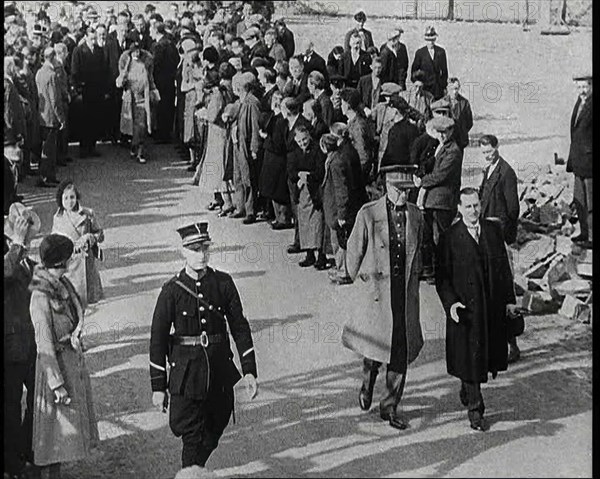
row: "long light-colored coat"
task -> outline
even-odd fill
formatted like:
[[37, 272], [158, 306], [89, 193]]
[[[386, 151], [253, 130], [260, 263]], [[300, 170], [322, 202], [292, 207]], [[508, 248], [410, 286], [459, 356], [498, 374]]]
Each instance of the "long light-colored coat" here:
[[[91, 448], [99, 443], [99, 435], [92, 400], [91, 382], [85, 363], [79, 340], [83, 325], [83, 306], [72, 284], [64, 278], [58, 279], [51, 276], [45, 269], [37, 266], [30, 287], [32, 291], [30, 307], [31, 318], [35, 329], [37, 345], [33, 431], [33, 450], [35, 458], [35, 464], [41, 466], [83, 459], [89, 455]], [[63, 385], [72, 401], [69, 405], [55, 404], [53, 390]]]
[[[66, 276], [74, 286], [82, 301], [85, 309], [88, 304], [97, 303], [103, 296], [103, 290], [100, 276], [93, 253], [89, 250], [73, 254], [71, 258]], [[61, 234], [68, 237], [74, 242], [78, 241], [83, 235], [89, 233], [94, 236], [96, 243], [104, 242], [104, 234], [97, 221], [93, 211], [88, 208], [79, 207], [77, 221], [72, 223], [66, 213], [56, 212], [53, 219], [52, 233]]]
[[[385, 196], [376, 201], [365, 204], [359, 211], [351, 234], [348, 241], [346, 258], [348, 273], [355, 282], [356, 291], [355, 295], [362, 300], [354, 315], [348, 320], [343, 329], [342, 341], [345, 346], [367, 358], [389, 364], [391, 356], [393, 321], [391, 305], [391, 289], [389, 241], [389, 228]], [[419, 311], [419, 294], [420, 252], [423, 230], [423, 219], [419, 208], [407, 202], [405, 290], [406, 305], [405, 311], [408, 364], [416, 359], [424, 343], [421, 329]]]

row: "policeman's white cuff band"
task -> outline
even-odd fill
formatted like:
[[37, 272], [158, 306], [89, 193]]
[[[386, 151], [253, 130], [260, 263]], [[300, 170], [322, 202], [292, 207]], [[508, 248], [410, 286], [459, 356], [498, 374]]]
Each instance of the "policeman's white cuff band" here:
[[251, 348], [249, 349], [242, 354], [242, 357], [244, 357], [251, 353], [254, 349], [255, 348]]
[[160, 366], [152, 362], [150, 362], [150, 366], [156, 369], [166, 372], [166, 371], [165, 367]]

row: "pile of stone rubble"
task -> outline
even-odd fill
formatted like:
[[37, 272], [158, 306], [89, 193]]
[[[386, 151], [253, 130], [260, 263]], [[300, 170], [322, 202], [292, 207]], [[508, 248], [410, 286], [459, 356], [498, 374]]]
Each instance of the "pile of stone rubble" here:
[[572, 199], [571, 177], [563, 171], [548, 173], [519, 184], [519, 196], [521, 203], [521, 215], [516, 242], [509, 248], [513, 257], [515, 288], [523, 310], [532, 314], [547, 314], [558, 313], [571, 319], [591, 324], [592, 314], [592, 249], [583, 249], [569, 239], [575, 231], [577, 220], [573, 209], [570, 204]]

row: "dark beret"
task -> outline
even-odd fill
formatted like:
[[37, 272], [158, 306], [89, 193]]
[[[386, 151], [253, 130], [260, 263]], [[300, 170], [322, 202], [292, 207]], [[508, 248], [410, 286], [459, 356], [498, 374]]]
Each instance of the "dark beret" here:
[[58, 234], [50, 234], [44, 238], [40, 245], [40, 258], [43, 265], [48, 268], [55, 267], [65, 263], [71, 256], [73, 252], [74, 246], [73, 242], [68, 237]]

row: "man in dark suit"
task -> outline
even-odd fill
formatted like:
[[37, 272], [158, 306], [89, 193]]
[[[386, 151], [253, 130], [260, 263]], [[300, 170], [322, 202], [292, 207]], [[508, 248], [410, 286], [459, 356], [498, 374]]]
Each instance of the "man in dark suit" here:
[[458, 145], [463, 151], [469, 145], [469, 133], [473, 125], [473, 117], [469, 101], [459, 93], [460, 87], [460, 82], [458, 78], [451, 77], [447, 89], [448, 93], [447, 98], [450, 105], [451, 118], [455, 121], [455, 138]]
[[380, 53], [382, 60], [382, 72], [381, 76], [383, 83], [391, 82], [399, 84], [404, 92], [406, 89], [406, 82], [409, 60], [407, 49], [405, 44], [400, 41], [401, 35], [404, 31], [401, 27], [397, 27], [388, 34], [388, 41], [381, 46]]
[[592, 248], [592, 206], [593, 202], [592, 187], [593, 154], [592, 156], [593, 134], [592, 91], [592, 74], [573, 77], [579, 93], [571, 118], [571, 142], [566, 171], [574, 173], [574, 189], [573, 196], [581, 231], [579, 235], [572, 240], [588, 250]]
[[101, 107], [107, 87], [108, 71], [103, 52], [96, 43], [96, 30], [91, 26], [86, 29], [84, 41], [74, 49], [72, 58], [71, 71], [72, 84], [82, 96], [82, 109], [85, 113], [86, 124], [81, 133], [80, 148], [80, 154], [82, 158], [89, 156], [100, 156], [95, 148], [101, 129]]
[[358, 84], [357, 89], [361, 97], [361, 102], [362, 106], [365, 110], [365, 114], [369, 115], [374, 108], [379, 103], [379, 99], [383, 82], [381, 78], [382, 66], [382, 62], [380, 57], [376, 57], [372, 60], [371, 67], [371, 74], [364, 75], [359, 81]]
[[179, 61], [179, 55], [175, 45], [169, 39], [165, 34], [165, 27], [163, 22], [156, 22], [154, 30], [154, 38], [155, 42], [152, 49], [154, 82], [159, 92], [160, 100], [158, 103], [157, 122], [157, 142], [165, 143], [170, 142], [175, 112], [175, 79], [177, 75], [177, 69]]
[[308, 80], [308, 76], [305, 72], [303, 58], [300, 54], [291, 58], [289, 62], [290, 80], [286, 85], [283, 92], [285, 97], [293, 97], [297, 102], [301, 104], [311, 97], [307, 84]]
[[[424, 175], [421, 179], [415, 178], [415, 186], [425, 188], [424, 212], [425, 224], [425, 230], [423, 260], [428, 259], [434, 263], [435, 247], [439, 242], [440, 235], [451, 225], [456, 213], [456, 208], [461, 182], [461, 176], [463, 153], [453, 139], [454, 120], [444, 117], [434, 117], [428, 124], [432, 133], [436, 135], [439, 143], [436, 149], [434, 163], [432, 171]], [[423, 264], [432, 268], [434, 264]]]
[[[288, 97], [283, 99], [281, 106], [281, 113], [287, 122], [287, 126], [285, 134], [286, 138], [286, 158], [290, 156], [295, 149], [299, 148], [295, 141], [295, 130], [301, 126], [303, 126], [310, 131], [311, 127], [310, 122], [305, 118], [301, 114], [303, 104], [294, 98]], [[297, 184], [288, 178], [288, 187], [290, 194], [292, 215], [294, 220], [295, 230], [293, 243], [289, 245], [287, 250], [288, 254], [296, 254], [301, 252], [299, 236], [298, 220], [297, 216], [298, 198], [299, 193]]]
[[122, 88], [116, 87], [116, 79], [119, 74], [118, 62], [121, 56], [127, 47], [126, 42], [127, 32], [127, 28], [125, 24], [118, 24], [115, 30], [108, 35], [105, 47], [106, 58], [108, 62], [109, 82], [108, 88], [109, 98], [108, 130], [114, 142], [121, 137], [120, 130], [120, 120], [122, 100]]
[[330, 98], [326, 91], [327, 85], [325, 77], [318, 71], [314, 71], [309, 74], [307, 84], [308, 90], [319, 106], [321, 118], [326, 126], [330, 128], [333, 123], [334, 117], [333, 105]]
[[255, 58], [268, 58], [268, 51], [264, 44], [260, 38], [260, 30], [255, 27], [251, 27], [244, 32], [242, 38], [244, 39], [245, 43], [249, 49], [248, 54], [248, 58], [250, 62]]
[[140, 13], [133, 17], [133, 23], [134, 27], [130, 33], [137, 36], [141, 42], [141, 48], [147, 51], [151, 51], [152, 42], [146, 22], [144, 15]]
[[295, 45], [294, 34], [288, 29], [284, 19], [279, 19], [273, 24], [277, 32], [277, 37], [278, 41], [283, 47], [285, 51], [288, 60], [294, 56], [295, 50]]
[[[237, 348], [250, 399], [254, 398], [258, 391], [256, 361], [249, 321], [245, 318], [239, 294], [231, 276], [223, 272], [208, 267], [211, 241], [208, 231], [208, 222], [191, 224], [178, 229], [182, 242], [181, 252], [186, 261], [184, 269], [164, 284], [157, 301], [152, 320], [150, 344], [150, 375], [153, 405], [165, 413], [170, 401], [169, 422], [172, 433], [183, 440], [182, 463], [183, 468], [195, 465], [203, 467], [218, 443], [229, 421], [234, 405], [234, 385], [242, 378], [234, 362], [227, 331], [229, 327]], [[171, 365], [167, 381], [167, 359]]]
[[350, 148], [350, 143], [331, 133], [322, 136], [321, 147], [325, 153], [333, 152], [327, 157], [325, 164], [325, 172], [322, 187], [322, 196], [324, 216], [325, 221], [330, 230], [331, 243], [335, 260], [335, 269], [329, 273], [329, 279], [333, 282], [339, 284], [347, 284], [351, 283], [346, 266], [346, 245], [339, 242], [337, 233], [342, 229], [349, 232], [352, 230], [357, 213], [366, 199], [366, 193], [362, 179], [362, 173], [359, 156], [354, 148]]
[[434, 27], [430, 25], [425, 32], [425, 39], [427, 45], [417, 50], [411, 68], [411, 75], [421, 69], [425, 75], [424, 89], [431, 92], [436, 100], [442, 97], [445, 93], [448, 77], [448, 71], [446, 53], [444, 49], [436, 45], [437, 34]]
[[461, 379], [460, 401], [467, 409], [471, 428], [478, 431], [486, 431], [488, 426], [484, 418], [485, 407], [481, 391], [481, 383], [487, 382], [489, 372], [494, 379], [498, 372], [507, 370], [507, 335], [506, 316], [514, 312], [515, 298], [512, 275], [500, 225], [495, 222], [480, 218], [481, 206], [477, 190], [473, 188], [465, 188], [461, 190], [458, 208], [463, 218], [450, 226], [441, 236], [436, 265], [436, 288], [446, 314], [446, 357], [448, 374]]
[[360, 48], [365, 51], [370, 47], [374, 46], [372, 35], [370, 31], [364, 28], [367, 19], [366, 15], [363, 11], [359, 11], [354, 15], [354, 19], [356, 23], [356, 27], [352, 29], [346, 33], [344, 43], [344, 48], [347, 52], [350, 48], [350, 38], [355, 34], [359, 35], [360, 41]]
[[308, 75], [314, 71], [318, 71], [325, 77], [326, 83], [326, 90], [328, 90], [329, 82], [329, 75], [326, 64], [325, 60], [318, 53], [314, 51], [314, 44], [312, 40], [308, 40], [306, 43], [306, 47], [303, 52], [304, 56], [304, 72]]
[[419, 131], [416, 125], [412, 123], [406, 115], [410, 108], [406, 100], [399, 96], [394, 96], [389, 100], [389, 105], [397, 110], [396, 121], [389, 131], [387, 145], [384, 155], [383, 155], [380, 167], [395, 165], [411, 165], [411, 158], [410, 154], [412, 145], [419, 135]]
[[[481, 218], [498, 221], [501, 226], [504, 240], [508, 246], [516, 241], [519, 212], [519, 204], [516, 173], [510, 165], [498, 153], [498, 139], [493, 135], [483, 135], [478, 142], [487, 164], [484, 170], [483, 180], [480, 188], [481, 210]], [[516, 337], [508, 335], [509, 353], [508, 362], [512, 363], [518, 360], [520, 356], [520, 351], [518, 347]]]
[[344, 74], [343, 75], [346, 80], [346, 86], [349, 88], [356, 88], [361, 77], [371, 73], [370, 62], [371, 64], [371, 58], [369, 54], [360, 48], [360, 36], [355, 33], [350, 38], [350, 48], [344, 52], [342, 56], [343, 70]]

